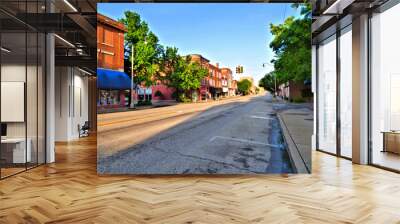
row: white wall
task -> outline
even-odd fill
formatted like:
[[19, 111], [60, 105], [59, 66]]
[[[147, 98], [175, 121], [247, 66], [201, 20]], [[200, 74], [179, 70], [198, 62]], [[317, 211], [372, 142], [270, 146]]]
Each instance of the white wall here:
[[55, 136], [55, 141], [69, 141], [79, 138], [78, 125], [83, 125], [88, 119], [88, 78], [81, 72], [78, 69], [70, 67], [56, 67], [56, 76], [55, 107], [55, 125], [56, 129]]

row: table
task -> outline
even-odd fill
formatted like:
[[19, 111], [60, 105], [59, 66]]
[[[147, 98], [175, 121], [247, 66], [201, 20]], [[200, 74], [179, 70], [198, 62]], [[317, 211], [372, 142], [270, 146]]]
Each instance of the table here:
[[400, 131], [384, 131], [380, 133], [383, 133], [383, 148], [382, 152], [389, 152], [393, 153], [400, 154]]
[[[3, 154], [7, 154], [7, 152], [11, 152], [12, 156], [8, 156], [11, 158], [5, 158], [12, 161], [8, 161], [8, 162], [16, 164], [21, 163], [31, 162], [31, 140], [29, 137], [28, 139], [22, 138], [4, 138], [6, 139], [1, 139], [2, 151], [2, 156], [4, 159]], [[25, 145], [26, 145], [25, 141], [26, 139], [28, 143], [25, 152]], [[10, 146], [12, 147], [10, 150]]]

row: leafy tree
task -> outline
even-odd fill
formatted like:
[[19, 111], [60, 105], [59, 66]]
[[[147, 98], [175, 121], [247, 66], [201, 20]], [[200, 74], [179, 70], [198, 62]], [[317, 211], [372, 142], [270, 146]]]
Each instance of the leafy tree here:
[[140, 15], [131, 11], [125, 11], [124, 18], [120, 19], [127, 29], [125, 36], [125, 59], [126, 71], [131, 72], [132, 51], [132, 45], [134, 52], [134, 64], [133, 68], [134, 76], [134, 81], [139, 84], [145, 85], [147, 88], [153, 84], [154, 80], [153, 76], [159, 72], [160, 57], [163, 51], [163, 47], [157, 42], [159, 41], [156, 35], [152, 32], [150, 30], [147, 23], [141, 20]]
[[[276, 73], [274, 72], [269, 72], [271, 73], [267, 73], [259, 82], [259, 86], [264, 88], [266, 90], [272, 93], [275, 93], [275, 86]], [[276, 80], [277, 82], [276, 84], [278, 85], [278, 80]]]
[[299, 5], [294, 3], [293, 7], [301, 7], [301, 18], [289, 17], [281, 24], [275, 25], [270, 23], [271, 32], [274, 37], [270, 44], [270, 46], [275, 53], [275, 58], [271, 61], [274, 65], [276, 77], [283, 82], [291, 80], [298, 81], [302, 81], [311, 78], [311, 23], [310, 12], [311, 6], [308, 4]]
[[245, 95], [248, 95], [250, 93], [250, 89], [252, 86], [252, 85], [251, 81], [247, 79], [243, 79], [243, 80], [237, 82], [238, 91]]
[[178, 48], [174, 47], [166, 47], [165, 51], [163, 52], [162, 59], [162, 71], [167, 74], [169, 74], [173, 72], [177, 64], [181, 58], [181, 57], [178, 53]]
[[169, 62], [173, 61], [169, 68], [168, 73], [166, 76], [168, 86], [172, 87], [176, 89], [176, 95], [178, 101], [184, 101], [191, 94], [191, 90], [198, 89], [201, 85], [201, 81], [204, 77], [208, 75], [208, 70], [196, 62], [191, 62], [189, 57], [176, 57], [172, 53], [173, 58], [168, 59], [174, 59]]

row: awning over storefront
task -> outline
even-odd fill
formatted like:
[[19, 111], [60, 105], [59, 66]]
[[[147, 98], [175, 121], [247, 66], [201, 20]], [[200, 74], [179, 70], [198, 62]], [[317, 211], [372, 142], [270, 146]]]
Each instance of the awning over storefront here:
[[131, 79], [126, 73], [118, 71], [106, 69], [98, 68], [97, 71], [97, 88], [100, 89], [124, 90], [130, 89], [131, 87]]

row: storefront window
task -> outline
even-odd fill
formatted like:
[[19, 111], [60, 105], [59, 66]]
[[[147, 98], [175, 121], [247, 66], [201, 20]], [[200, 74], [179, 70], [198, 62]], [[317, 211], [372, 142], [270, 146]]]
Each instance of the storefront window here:
[[398, 57], [400, 50], [400, 43], [399, 45], [400, 34], [396, 28], [400, 19], [400, 5], [397, 5], [381, 13], [375, 14], [371, 19], [371, 42], [371, 64], [372, 68], [371, 73], [371, 89], [370, 110], [371, 128], [372, 152], [371, 156], [373, 164], [397, 170], [400, 170], [400, 102], [399, 98], [400, 94], [400, 65]]
[[321, 150], [332, 153], [336, 153], [336, 90], [336, 39], [335, 35], [320, 43], [318, 50], [318, 113], [318, 149]]

